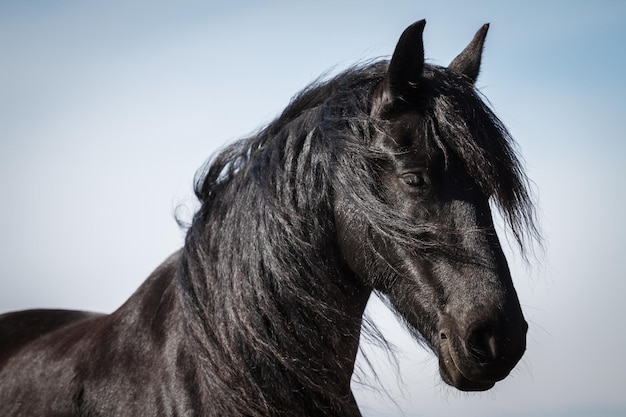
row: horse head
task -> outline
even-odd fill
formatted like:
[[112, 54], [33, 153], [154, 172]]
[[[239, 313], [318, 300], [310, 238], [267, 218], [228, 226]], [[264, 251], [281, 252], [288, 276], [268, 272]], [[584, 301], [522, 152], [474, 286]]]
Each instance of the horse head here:
[[422, 35], [425, 22], [420, 21], [407, 28], [399, 40], [385, 75], [372, 92], [370, 116], [376, 121], [376, 130], [371, 139], [371, 169], [377, 181], [372, 192], [377, 195], [376, 204], [359, 204], [357, 200], [338, 195], [336, 205], [339, 242], [345, 261], [358, 277], [383, 296], [412, 332], [438, 355], [441, 378], [448, 384], [465, 391], [488, 390], [510, 373], [525, 351], [527, 328], [504, 254], [495, 231], [490, 204], [490, 199], [505, 212], [505, 218], [513, 219], [524, 212], [526, 180], [521, 171], [505, 130], [480, 99], [474, 87], [479, 72], [483, 43], [489, 26], [483, 26], [462, 53], [446, 68], [425, 64]]

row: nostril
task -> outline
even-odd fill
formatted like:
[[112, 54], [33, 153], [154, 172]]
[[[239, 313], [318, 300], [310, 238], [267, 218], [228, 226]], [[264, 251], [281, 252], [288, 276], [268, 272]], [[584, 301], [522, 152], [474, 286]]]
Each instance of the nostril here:
[[491, 361], [496, 359], [498, 355], [498, 347], [496, 338], [493, 330], [490, 326], [482, 325], [474, 326], [469, 333], [466, 341], [469, 352], [479, 360], [482, 361]]

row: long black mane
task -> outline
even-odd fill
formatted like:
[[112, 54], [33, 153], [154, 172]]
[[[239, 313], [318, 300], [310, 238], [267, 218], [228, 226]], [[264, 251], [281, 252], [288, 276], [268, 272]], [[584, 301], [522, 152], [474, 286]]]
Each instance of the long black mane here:
[[[316, 357], [331, 357], [342, 350], [341, 342], [347, 319], [335, 294], [351, 295], [337, 275], [349, 273], [337, 249], [334, 198], [338, 192], [355, 202], [360, 211], [354, 215], [376, 232], [399, 239], [412, 248], [437, 251], [436, 226], [427, 224], [417, 226], [403, 217], [385, 210], [377, 179], [377, 168], [385, 157], [372, 147], [372, 136], [381, 130], [385, 121], [371, 116], [372, 89], [383, 79], [389, 63], [382, 61], [351, 68], [331, 79], [315, 82], [296, 96], [280, 116], [256, 134], [232, 144], [213, 158], [197, 175], [195, 191], [201, 205], [188, 231], [178, 278], [182, 285], [188, 325], [195, 347], [204, 353], [197, 372], [201, 381], [221, 400], [214, 405], [224, 415], [266, 416], [282, 398], [264, 398], [268, 385], [302, 387], [318, 393], [329, 402], [314, 407], [340, 410], [349, 406], [350, 399], [338, 394], [346, 391], [334, 384], [333, 372], [346, 372], [346, 364], [338, 360], [335, 371], [315, 362]], [[537, 234], [526, 180], [509, 134], [490, 109], [485, 105], [469, 81], [438, 66], [426, 65], [424, 71], [429, 99], [423, 103], [422, 133], [448, 157], [460, 162], [482, 190], [496, 204], [521, 247], [525, 238]], [[231, 386], [246, 387], [234, 392]]]
[[[332, 294], [349, 290], [338, 287], [338, 274], [345, 270], [338, 259], [332, 206], [334, 178], [340, 169], [338, 157], [346, 146], [364, 146], [353, 136], [368, 134], [368, 102], [371, 88], [382, 75], [385, 65], [378, 64], [351, 70], [328, 81], [314, 84], [298, 95], [279, 117], [256, 135], [233, 144], [214, 158], [197, 178], [196, 193], [202, 204], [187, 234], [181, 278], [190, 312], [191, 330], [211, 361], [206, 370], [208, 375], [215, 375], [215, 367], [220, 368], [218, 381], [212, 376], [211, 386], [225, 398], [232, 397], [223, 404], [237, 404], [242, 415], [265, 415], [276, 399], [264, 401], [261, 387], [289, 371], [299, 381], [287, 381], [289, 386], [304, 386], [322, 393], [335, 404], [320, 405], [340, 410], [348, 404], [349, 398], [334, 398], [344, 390], [332, 385], [335, 380], [325, 365], [314, 364], [314, 358], [332, 356], [341, 349], [339, 336], [335, 334], [347, 319], [333, 300]], [[248, 395], [232, 391], [233, 380], [249, 384]], [[317, 338], [319, 323], [329, 323], [324, 342]], [[248, 369], [251, 355], [264, 369]]]

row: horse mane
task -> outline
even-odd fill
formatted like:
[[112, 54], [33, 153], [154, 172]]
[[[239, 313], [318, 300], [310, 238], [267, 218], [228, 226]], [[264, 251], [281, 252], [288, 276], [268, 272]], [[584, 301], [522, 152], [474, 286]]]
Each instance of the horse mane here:
[[535, 208], [530, 193], [530, 182], [525, 173], [522, 162], [519, 158], [516, 144], [506, 128], [485, 102], [485, 98], [474, 87], [472, 82], [464, 77], [435, 66], [425, 66], [426, 85], [431, 102], [427, 107], [424, 129], [430, 141], [434, 141], [445, 155], [454, 154], [477, 184], [485, 196], [489, 196], [499, 211], [517, 243], [523, 255], [534, 242], [540, 242], [541, 238], [536, 222]]
[[[234, 143], [213, 158], [198, 174], [195, 189], [201, 205], [187, 234], [180, 277], [186, 304], [192, 316], [189, 320], [190, 331], [209, 359], [206, 384], [221, 402], [215, 407], [228, 407], [215, 415], [272, 415], [281, 398], [264, 398], [264, 385], [305, 387], [318, 393], [329, 402], [312, 406], [340, 410], [349, 407], [350, 399], [338, 395], [346, 388], [333, 385], [339, 368], [346, 366], [338, 360], [336, 370], [315, 361], [319, 357], [328, 358], [343, 350], [341, 332], [349, 328], [343, 306], [333, 302], [341, 294], [352, 290], [342, 287], [339, 275], [345, 273], [340, 264], [334, 226], [332, 180], [337, 164], [336, 158], [345, 136], [354, 135], [349, 126], [367, 122], [370, 88], [383, 76], [383, 66], [379, 64], [350, 69], [329, 80], [316, 82], [297, 95], [278, 118], [254, 135]], [[323, 344], [319, 339], [321, 323], [328, 323]], [[233, 391], [232, 386], [245, 387], [242, 391]]]
[[[347, 270], [339, 254], [333, 208], [333, 198], [339, 191], [355, 202], [364, 221], [375, 231], [403, 238], [408, 246], [430, 248], [437, 245], [431, 225], [414, 226], [406, 219], [391, 217], [383, 207], [375, 168], [383, 156], [369, 145], [384, 122], [370, 117], [371, 91], [384, 76], [388, 62], [379, 61], [353, 67], [329, 79], [316, 81], [299, 93], [276, 119], [252, 136], [235, 142], [213, 157], [196, 175], [195, 193], [201, 204], [188, 231], [178, 276], [186, 309], [187, 325], [194, 344], [203, 351], [197, 376], [215, 399], [215, 415], [271, 416], [282, 401], [293, 400], [294, 392], [276, 392], [277, 398], [266, 398], [264, 388], [286, 386], [303, 387], [326, 399], [324, 404], [312, 404], [321, 409], [344, 410], [351, 404], [334, 377], [346, 364], [337, 359], [335, 370], [315, 359], [334, 357], [345, 348], [340, 345], [350, 319], [337, 299], [337, 293], [349, 298], [351, 287], [344, 284]], [[425, 110], [425, 132], [448, 153], [456, 155], [486, 194], [492, 196], [521, 245], [525, 234], [534, 232], [533, 213], [526, 179], [509, 134], [468, 82], [437, 66], [425, 66], [431, 100]]]

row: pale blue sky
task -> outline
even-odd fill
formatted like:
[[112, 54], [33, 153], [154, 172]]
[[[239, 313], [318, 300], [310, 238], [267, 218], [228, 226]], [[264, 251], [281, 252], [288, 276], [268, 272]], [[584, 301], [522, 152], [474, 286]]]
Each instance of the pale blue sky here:
[[510, 377], [485, 394], [459, 394], [440, 383], [434, 359], [401, 332], [389, 314], [374, 304], [371, 311], [400, 347], [400, 383], [389, 363], [381, 359], [379, 372], [389, 397], [359, 388], [357, 396], [366, 416], [551, 416], [622, 416], [626, 411], [625, 281], [621, 263], [625, 255], [623, 209], [626, 205], [624, 181], [626, 177], [624, 121], [626, 117], [626, 3], [618, 1], [472, 1], [316, 1], [311, 3], [234, 1], [214, 2], [184, 1], [39, 1], [19, 2], [0, 0], [0, 301], [0, 311], [36, 307], [56, 307], [111, 311], [124, 301], [155, 267], [182, 244], [182, 234], [172, 217], [179, 205], [193, 211], [191, 187], [194, 171], [219, 147], [265, 124], [284, 107], [292, 95], [325, 71], [337, 71], [357, 61], [390, 55], [402, 30], [413, 21], [426, 17], [425, 52], [430, 62], [445, 65], [461, 50], [485, 21], [491, 23], [478, 85], [518, 142], [538, 194], [546, 249], [528, 268], [512, 250], [509, 257], [520, 297], [531, 326], [527, 356]]

